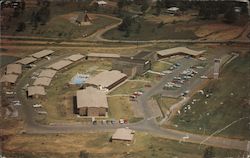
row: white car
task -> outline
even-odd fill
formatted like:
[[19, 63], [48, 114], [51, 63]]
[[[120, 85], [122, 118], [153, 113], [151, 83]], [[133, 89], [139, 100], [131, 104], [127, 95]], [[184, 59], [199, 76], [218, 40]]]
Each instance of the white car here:
[[35, 108], [39, 108], [43, 106], [40, 104], [34, 104], [33, 107]]
[[124, 122], [125, 124], [124, 119], [120, 119], [119, 122], [120, 124], [124, 124]]
[[201, 79], [208, 79], [208, 77], [204, 75], [200, 76]]

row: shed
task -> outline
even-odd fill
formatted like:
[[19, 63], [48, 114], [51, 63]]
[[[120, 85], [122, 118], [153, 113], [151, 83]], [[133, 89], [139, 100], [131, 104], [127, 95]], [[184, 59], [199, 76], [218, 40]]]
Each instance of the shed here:
[[115, 133], [114, 133], [112, 137], [112, 141], [116, 140], [123, 141], [132, 141], [134, 137], [134, 131], [130, 129], [126, 128], [118, 128]]
[[83, 116], [106, 116], [106, 114], [108, 110], [108, 105], [107, 98], [105, 93], [95, 88], [91, 87], [87, 87], [86, 89], [82, 90], [78, 90], [76, 95], [77, 99], [77, 109], [79, 114]]

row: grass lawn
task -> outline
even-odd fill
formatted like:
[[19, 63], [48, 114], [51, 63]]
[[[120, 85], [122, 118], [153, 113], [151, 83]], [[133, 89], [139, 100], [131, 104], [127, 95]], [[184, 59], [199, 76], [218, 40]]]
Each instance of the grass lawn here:
[[[129, 37], [125, 37], [126, 32], [120, 31], [116, 28], [113, 29], [109, 31], [104, 34], [104, 38], [110, 39], [123, 40], [154, 40], [173, 39], [195, 39], [197, 38], [193, 31], [189, 29], [190, 30], [181, 29], [177, 29], [179, 25], [178, 24], [176, 25], [168, 24], [160, 26], [158, 22], [148, 21], [144, 19], [143, 19], [139, 22], [142, 28], [138, 29], [139, 24], [135, 23], [131, 25]], [[181, 23], [180, 26], [182, 25]]]
[[171, 67], [171, 65], [167, 63], [157, 61], [152, 64], [152, 69], [151, 67], [152, 71], [161, 72], [166, 70]]
[[128, 97], [121, 97], [117, 96], [119, 97], [110, 97], [108, 98], [109, 110], [109, 116], [110, 118], [114, 118], [118, 120], [118, 119], [122, 118], [125, 119], [130, 120], [134, 118], [134, 116], [131, 106], [133, 105], [130, 102]]
[[73, 97], [76, 93], [76, 91], [80, 88], [76, 86], [66, 86], [74, 75], [78, 73], [83, 73], [93, 75], [100, 73], [99, 69], [106, 70], [112, 69], [111, 68], [111, 62], [108, 60], [89, 60], [87, 61], [80, 62], [76, 65], [72, 65], [72, 67], [69, 67], [67, 71], [62, 72], [58, 72], [56, 76], [52, 79], [51, 86], [46, 89], [47, 93], [47, 99], [41, 101], [42, 104], [48, 113], [47, 118], [47, 122], [55, 121], [56, 120], [58, 121], [63, 120], [63, 121], [67, 120], [71, 120], [77, 119], [75, 114], [73, 114]]
[[154, 97], [158, 104], [161, 108], [161, 110], [165, 113], [163, 114], [167, 114], [168, 113], [171, 106], [176, 103], [180, 101], [180, 99], [170, 98], [166, 97], [162, 97], [159, 95], [158, 95]]
[[[172, 124], [178, 125], [178, 129], [184, 130], [197, 133], [203, 133], [204, 130], [206, 134], [211, 134], [217, 130], [221, 129], [236, 120], [240, 118], [249, 117], [250, 115], [249, 97], [250, 91], [249, 72], [250, 62], [250, 57], [249, 52], [247, 55], [241, 56], [233, 61], [228, 65], [226, 67], [222, 73], [220, 79], [212, 81], [204, 90], [206, 94], [212, 93], [212, 96], [208, 97], [200, 94], [196, 94], [192, 99], [200, 99], [193, 104], [191, 103], [187, 103], [191, 106], [191, 110], [188, 110], [185, 114], [184, 109], [180, 111], [182, 114], [177, 116], [172, 120]], [[244, 119], [234, 124], [219, 134], [220, 135], [233, 137], [238, 138], [246, 139], [250, 140], [250, 124], [249, 126], [250, 119]]]
[[160, 81], [163, 76], [156, 74], [151, 73], [147, 73], [145, 74], [140, 76], [136, 76], [135, 80], [143, 80], [155, 83], [155, 82]]
[[[70, 157], [75, 158], [79, 157], [81, 151], [88, 153], [89, 157], [94, 158], [99, 158], [108, 157], [113, 158], [136, 157], [150, 158], [154, 157], [161, 158], [175, 157], [188, 158], [199, 158], [203, 156], [205, 146], [198, 147], [200, 146], [196, 144], [186, 143], [179, 143], [176, 141], [169, 140], [162, 138], [154, 137], [146, 133], [136, 132], [135, 137], [135, 142], [127, 146], [127, 142], [108, 142], [113, 133], [89, 133], [85, 134], [81, 133], [77, 134], [57, 134], [35, 135], [29, 135], [27, 134], [10, 136], [8, 140], [4, 143], [3, 154], [6, 156], [16, 158], [30, 158], [28, 157], [37, 158], [43, 157], [46, 158], [66, 158]], [[243, 151], [217, 148], [213, 148], [213, 152], [215, 156], [219, 158], [232, 157], [243, 157]]]
[[139, 90], [143, 90], [143, 88], [144, 88], [146, 84], [148, 84], [147, 82], [135, 81], [128, 81], [119, 87], [113, 90], [110, 94], [111, 95], [121, 94], [125, 94], [129, 95], [134, 93], [134, 92]]
[[[15, 21], [16, 24], [13, 23], [8, 29], [3, 31], [4, 34], [18, 35], [31, 36], [38, 36], [49, 37], [60, 38], [69, 39], [82, 37], [86, 34], [89, 35], [97, 31], [98, 29], [103, 28], [114, 23], [117, 23], [118, 21], [113, 19], [101, 16], [96, 16], [93, 19], [92, 25], [84, 26], [79, 26], [76, 24], [70, 22], [70, 19], [63, 17], [68, 15], [66, 14], [63, 15], [56, 15], [51, 17], [48, 22], [44, 25], [40, 25], [35, 29], [27, 22], [25, 31], [19, 32], [16, 31], [18, 21], [19, 22], [25, 20], [29, 21], [29, 19], [26, 19], [21, 17]], [[72, 13], [72, 17], [76, 16], [77, 17], [79, 13], [77, 11], [76, 13]]]

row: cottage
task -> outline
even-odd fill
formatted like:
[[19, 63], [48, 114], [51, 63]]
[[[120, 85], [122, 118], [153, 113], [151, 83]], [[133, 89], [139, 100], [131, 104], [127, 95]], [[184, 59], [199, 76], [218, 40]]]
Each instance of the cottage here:
[[112, 141], [132, 141], [134, 137], [134, 131], [130, 129], [126, 128], [120, 128], [118, 129], [117, 129], [115, 133], [114, 133], [112, 137]]

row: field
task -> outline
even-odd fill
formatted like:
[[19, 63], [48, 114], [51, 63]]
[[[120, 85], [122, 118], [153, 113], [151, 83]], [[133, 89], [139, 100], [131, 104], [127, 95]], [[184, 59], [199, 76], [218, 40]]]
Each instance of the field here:
[[[249, 77], [250, 57], [249, 53], [239, 57], [227, 65], [221, 75], [220, 79], [218, 80], [211, 81], [208, 86], [204, 90], [206, 95], [197, 94], [193, 97], [189, 103], [181, 110], [181, 114], [176, 116], [172, 121], [172, 125], [178, 126], [177, 129], [189, 131], [189, 132], [210, 134], [225, 127], [234, 121], [237, 123], [231, 125], [218, 135], [227, 136], [244, 139], [250, 139], [249, 130], [250, 130], [249, 119], [250, 113], [249, 98], [250, 88]], [[187, 110], [188, 105], [190, 105], [192, 109]], [[197, 101], [193, 101], [194, 98]], [[242, 120], [239, 118], [244, 118]]]
[[116, 39], [122, 40], [120, 39], [127, 40], [154, 40], [173, 39], [196, 39], [197, 37], [192, 30], [187, 30], [183, 29], [181, 30], [177, 30], [178, 26], [171, 24], [164, 24], [162, 25], [159, 23], [146, 20], [142, 20], [140, 23], [141, 27], [139, 31], [138, 30], [138, 24], [133, 24], [131, 27], [130, 35], [127, 37], [125, 37], [125, 32], [120, 31], [116, 28], [113, 29], [109, 31], [104, 34], [104, 38], [111, 39]]
[[132, 105], [130, 101], [129, 102], [129, 97], [124, 97], [116, 96], [114, 97], [108, 97], [109, 111], [109, 117], [118, 120], [122, 118], [123, 119], [129, 120], [129, 122], [134, 122], [136, 119], [132, 110]]
[[162, 62], [163, 61], [157, 61], [153, 63], [152, 66], [151, 70], [153, 71], [160, 72], [164, 71], [171, 67], [171, 64]]
[[178, 99], [165, 97], [162, 97], [158, 95], [154, 97], [156, 100], [161, 109], [165, 115], [169, 113], [169, 110], [171, 106], [181, 100]]
[[73, 114], [73, 96], [75, 96], [76, 92], [79, 88], [80, 87], [74, 86], [68, 86], [68, 84], [72, 77], [78, 73], [83, 73], [91, 75], [94, 75], [106, 69], [107, 70], [111, 69], [111, 62], [107, 60], [91, 60], [93, 61], [88, 60], [88, 61], [79, 62], [77, 65], [72, 65], [72, 67], [70, 67], [65, 71], [57, 74], [55, 78], [52, 80], [51, 85], [47, 90], [47, 99], [43, 100], [41, 100], [41, 103], [48, 112], [48, 115], [45, 121], [46, 122], [65, 120], [71, 121], [77, 118], [75, 114]]
[[63, 38], [69, 39], [83, 37], [83, 35], [89, 35], [95, 32], [99, 29], [109, 25], [117, 22], [116, 20], [102, 16], [89, 15], [90, 17], [92, 16], [93, 20], [92, 25], [82, 26], [78, 26], [77, 24], [73, 23], [72, 22], [70, 18], [75, 18], [78, 16], [79, 12], [75, 12], [73, 13], [67, 14], [53, 17], [45, 24], [47, 25], [40, 25], [35, 29], [31, 28], [33, 27], [29, 25], [28, 24], [25, 30], [21, 32], [16, 32], [16, 27], [15, 25], [11, 25], [11, 26], [8, 30], [4, 30], [4, 34], [21, 35], [27, 35], [48, 37]]
[[119, 87], [113, 90], [110, 94], [111, 95], [115, 95], [119, 94], [126, 95], [130, 95], [134, 93], [136, 91], [143, 90], [143, 89], [148, 82], [140, 81], [136, 81], [130, 80], [132, 81], [128, 81]]
[[148, 72], [143, 75], [134, 77], [136, 78], [134, 79], [136, 80], [141, 80], [149, 82], [149, 83], [146, 84], [153, 83], [155, 83], [161, 80], [162, 76], [157, 74], [153, 74], [153, 73]]
[[[61, 134], [35, 135], [30, 135], [26, 134], [20, 135], [7, 136], [8, 139], [4, 142], [3, 150], [3, 154], [6, 156], [16, 158], [30, 158], [28, 157], [37, 158], [41, 157], [48, 158], [65, 158], [70, 157], [75, 158], [80, 157], [80, 152], [84, 153], [90, 158], [95, 158], [108, 157], [113, 158], [136, 157], [142, 157], [149, 158], [153, 157], [162, 158], [171, 157], [194, 158], [199, 158], [203, 155], [204, 151], [204, 146], [199, 147], [199, 145], [192, 144], [188, 143], [178, 143], [178, 142], [152, 136], [146, 133], [136, 132], [135, 137], [134, 143], [127, 145], [127, 143], [121, 142], [108, 142], [113, 133], [77, 134]], [[214, 154], [217, 158], [231, 157], [235, 157], [242, 156], [243, 152], [235, 150], [230, 150], [218, 148], [213, 148]]]

